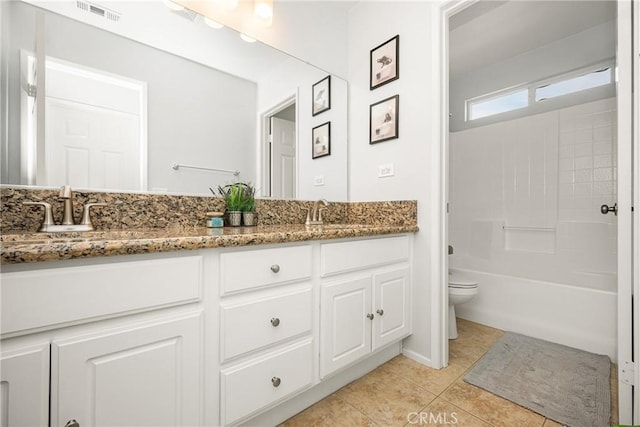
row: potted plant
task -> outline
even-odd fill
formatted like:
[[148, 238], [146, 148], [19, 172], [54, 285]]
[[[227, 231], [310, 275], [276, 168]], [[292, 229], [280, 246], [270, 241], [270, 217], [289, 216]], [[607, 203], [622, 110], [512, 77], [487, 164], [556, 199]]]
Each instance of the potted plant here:
[[243, 218], [243, 222], [245, 226], [253, 226], [257, 225], [257, 220], [255, 210], [255, 195], [256, 189], [249, 183], [244, 183], [244, 195]]
[[230, 226], [240, 226], [242, 221], [242, 214], [245, 204], [245, 184], [241, 183], [234, 183], [223, 186], [219, 186], [218, 189], [219, 194], [225, 199], [226, 205], [227, 219]]

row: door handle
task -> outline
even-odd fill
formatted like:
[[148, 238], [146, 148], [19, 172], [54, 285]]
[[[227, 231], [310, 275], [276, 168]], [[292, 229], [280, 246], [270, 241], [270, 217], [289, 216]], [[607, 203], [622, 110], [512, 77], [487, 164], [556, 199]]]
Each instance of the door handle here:
[[600, 209], [602, 214], [608, 214], [609, 212], [613, 212], [617, 217], [617, 210], [618, 212], [617, 203], [613, 203], [615, 204], [613, 206], [609, 206], [605, 204], [602, 205]]

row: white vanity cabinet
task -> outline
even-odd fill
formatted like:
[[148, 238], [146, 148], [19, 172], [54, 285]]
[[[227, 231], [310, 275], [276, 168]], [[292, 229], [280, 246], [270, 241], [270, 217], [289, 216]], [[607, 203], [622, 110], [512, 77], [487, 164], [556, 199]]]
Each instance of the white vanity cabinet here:
[[410, 299], [411, 291], [410, 268], [410, 242], [407, 236], [325, 244], [321, 245], [321, 274], [323, 278], [320, 291], [321, 306], [320, 317], [321, 344], [320, 349], [320, 374], [322, 378], [393, 342], [398, 341], [411, 333], [411, 320]]
[[203, 260], [201, 256], [170, 256], [121, 257], [2, 267], [2, 350], [0, 361], [2, 386], [1, 413], [10, 426], [31, 426], [40, 425], [63, 426], [75, 419], [79, 426], [110, 425], [202, 425], [202, 322]]
[[223, 251], [220, 255], [220, 380], [221, 400], [220, 405], [221, 425], [231, 425], [239, 423], [266, 408], [274, 405], [313, 384], [316, 361], [314, 354], [313, 321], [316, 314], [312, 281], [312, 243], [230, 251]]

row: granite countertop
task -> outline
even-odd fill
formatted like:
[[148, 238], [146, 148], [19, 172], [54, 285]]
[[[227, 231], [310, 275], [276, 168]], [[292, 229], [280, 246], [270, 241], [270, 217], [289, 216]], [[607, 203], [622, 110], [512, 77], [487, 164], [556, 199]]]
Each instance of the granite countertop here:
[[174, 227], [176, 228], [53, 233], [40, 233], [8, 232], [0, 236], [0, 264], [11, 264], [119, 255], [150, 253], [209, 248], [244, 246], [275, 243], [283, 243], [316, 240], [348, 238], [390, 234], [418, 232], [418, 225], [338, 224], [330, 224], [310, 226], [294, 224], [250, 227], [198, 228]]

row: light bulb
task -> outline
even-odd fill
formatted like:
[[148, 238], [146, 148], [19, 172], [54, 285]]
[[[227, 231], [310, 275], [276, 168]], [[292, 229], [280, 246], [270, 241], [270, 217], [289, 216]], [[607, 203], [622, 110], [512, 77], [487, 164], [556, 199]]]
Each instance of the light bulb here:
[[253, 38], [243, 33], [240, 33], [240, 38], [246, 42], [251, 43], [256, 42], [256, 39]]
[[273, 17], [273, 0], [255, 0], [254, 5], [254, 14], [264, 26], [271, 26]]
[[218, 22], [207, 17], [204, 17], [204, 22], [209, 26], [215, 29], [219, 29], [224, 28], [224, 25], [223, 25]]

